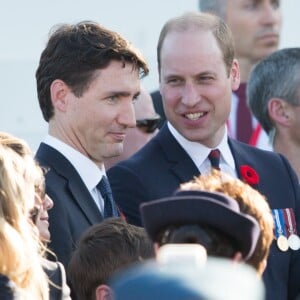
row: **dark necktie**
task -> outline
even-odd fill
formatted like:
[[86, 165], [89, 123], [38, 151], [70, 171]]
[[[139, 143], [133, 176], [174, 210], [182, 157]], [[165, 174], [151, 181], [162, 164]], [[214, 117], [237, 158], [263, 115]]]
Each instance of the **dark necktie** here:
[[104, 203], [104, 218], [115, 217], [113, 216], [118, 216], [118, 212], [112, 196], [112, 193], [110, 185], [106, 176], [103, 176], [99, 183], [98, 183], [97, 187], [100, 192], [102, 197], [103, 197]]
[[238, 140], [245, 143], [249, 143], [252, 133], [252, 120], [251, 113], [247, 105], [246, 96], [246, 83], [242, 83], [237, 91], [235, 92], [238, 98], [239, 98], [237, 112], [237, 140]]
[[208, 156], [209, 159], [211, 163], [212, 168], [216, 168], [214, 169], [220, 170], [220, 165], [219, 167], [220, 161], [220, 153], [219, 149], [214, 149], [213, 151], [212, 149]]

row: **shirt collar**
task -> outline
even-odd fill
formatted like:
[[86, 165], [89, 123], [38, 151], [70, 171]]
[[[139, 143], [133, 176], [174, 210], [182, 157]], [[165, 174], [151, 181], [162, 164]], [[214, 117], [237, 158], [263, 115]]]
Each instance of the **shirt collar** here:
[[50, 135], [47, 135], [44, 141], [44, 143], [52, 147], [58, 151], [67, 158], [74, 167], [87, 187], [90, 192], [95, 187], [106, 173], [105, 172], [105, 167], [101, 168], [97, 166], [94, 162], [84, 155], [72, 147], [68, 145], [60, 140]]
[[[193, 142], [188, 140], [184, 137], [172, 126], [169, 121], [167, 124], [170, 131], [174, 137], [177, 141], [183, 148], [191, 158], [197, 167], [201, 166], [207, 157], [209, 153], [212, 149], [209, 148], [197, 142]], [[227, 164], [230, 168], [235, 169], [235, 165], [233, 156], [228, 143], [227, 130], [225, 125], [225, 132], [223, 137], [219, 145], [214, 148], [214, 149], [218, 148], [221, 153], [221, 162]]]

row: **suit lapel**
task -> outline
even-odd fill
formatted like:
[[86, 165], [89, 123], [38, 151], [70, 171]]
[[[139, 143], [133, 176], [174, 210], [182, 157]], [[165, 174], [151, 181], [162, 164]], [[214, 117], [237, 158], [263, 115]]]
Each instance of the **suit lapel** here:
[[97, 223], [103, 220], [103, 218], [98, 208], [84, 183], [76, 170], [70, 162], [59, 152], [55, 149], [43, 143], [42, 143], [38, 149], [36, 157], [38, 161], [40, 161], [41, 165], [44, 165], [48, 167], [58, 174], [61, 178], [61, 180], [65, 180], [68, 182], [68, 186], [69, 190], [73, 197], [73, 199], [77, 204], [91, 224]]
[[179, 178], [180, 182], [186, 182], [190, 180], [195, 176], [197, 176], [200, 174], [198, 169], [190, 157], [181, 146], [173, 136], [169, 130], [166, 124], [160, 130], [157, 136], [158, 141], [162, 148], [166, 159], [170, 164], [170, 170]]

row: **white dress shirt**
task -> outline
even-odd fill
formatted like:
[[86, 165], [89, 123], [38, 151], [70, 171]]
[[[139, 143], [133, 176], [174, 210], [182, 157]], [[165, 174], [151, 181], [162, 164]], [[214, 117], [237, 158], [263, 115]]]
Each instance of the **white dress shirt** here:
[[[199, 170], [200, 174], [205, 174], [211, 171], [211, 164], [208, 158], [209, 152], [213, 150], [197, 142], [190, 141], [185, 138], [168, 122], [168, 127], [170, 131], [174, 137], [177, 141], [183, 148], [191, 158]], [[220, 167], [221, 171], [227, 173], [236, 178], [237, 176], [234, 159], [228, 144], [227, 130], [225, 126], [225, 132], [223, 137], [219, 145], [212, 149], [219, 149], [221, 154], [220, 161]]]

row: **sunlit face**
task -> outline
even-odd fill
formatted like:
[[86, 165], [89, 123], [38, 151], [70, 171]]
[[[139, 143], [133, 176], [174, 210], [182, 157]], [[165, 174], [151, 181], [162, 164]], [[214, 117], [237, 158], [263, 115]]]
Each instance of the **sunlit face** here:
[[[143, 147], [158, 131], [158, 129], [151, 133], [143, 131], [140, 127], [133, 128], [129, 128], [126, 134], [124, 141], [123, 148], [123, 152], [118, 156], [106, 159], [105, 160], [105, 165], [107, 169], [115, 164], [120, 161], [128, 158]], [[151, 96], [148, 91], [141, 87], [141, 92], [137, 99], [137, 100], [134, 104], [135, 115], [137, 120], [151, 119], [156, 116], [156, 113], [153, 104]]]
[[65, 136], [66, 134], [68, 143], [98, 164], [102, 164], [104, 158], [118, 155], [122, 152], [124, 140], [127, 128], [135, 126], [135, 119], [133, 102], [137, 97], [140, 91], [140, 83], [138, 70], [134, 69], [132, 64], [126, 63], [124, 68], [122, 61], [112, 61], [106, 68], [97, 71], [95, 78], [82, 96], [78, 98], [70, 91], [67, 96], [67, 108], [62, 120]]
[[233, 34], [235, 45], [236, 54], [238, 59], [242, 58], [250, 60], [253, 64], [277, 50], [279, 42], [279, 35], [282, 22], [282, 18], [280, 8], [280, 0], [227, 0], [226, 13], [225, 19]]
[[160, 89], [163, 99], [165, 114], [172, 125], [188, 140], [201, 143], [209, 147], [214, 147], [220, 142], [224, 134], [225, 124], [229, 114], [231, 105], [231, 92], [239, 87], [239, 71], [237, 62], [234, 60], [229, 77], [228, 75], [221, 51], [213, 34], [207, 31], [200, 31], [190, 30], [183, 32], [173, 31], [168, 34], [163, 43], [161, 51], [161, 76]]
[[41, 240], [45, 242], [49, 242], [50, 241], [49, 222], [48, 210], [50, 210], [53, 206], [53, 202], [51, 198], [46, 194], [40, 195], [40, 193], [36, 193], [35, 196], [35, 208], [38, 209], [37, 214], [35, 218], [35, 224], [38, 229]]

